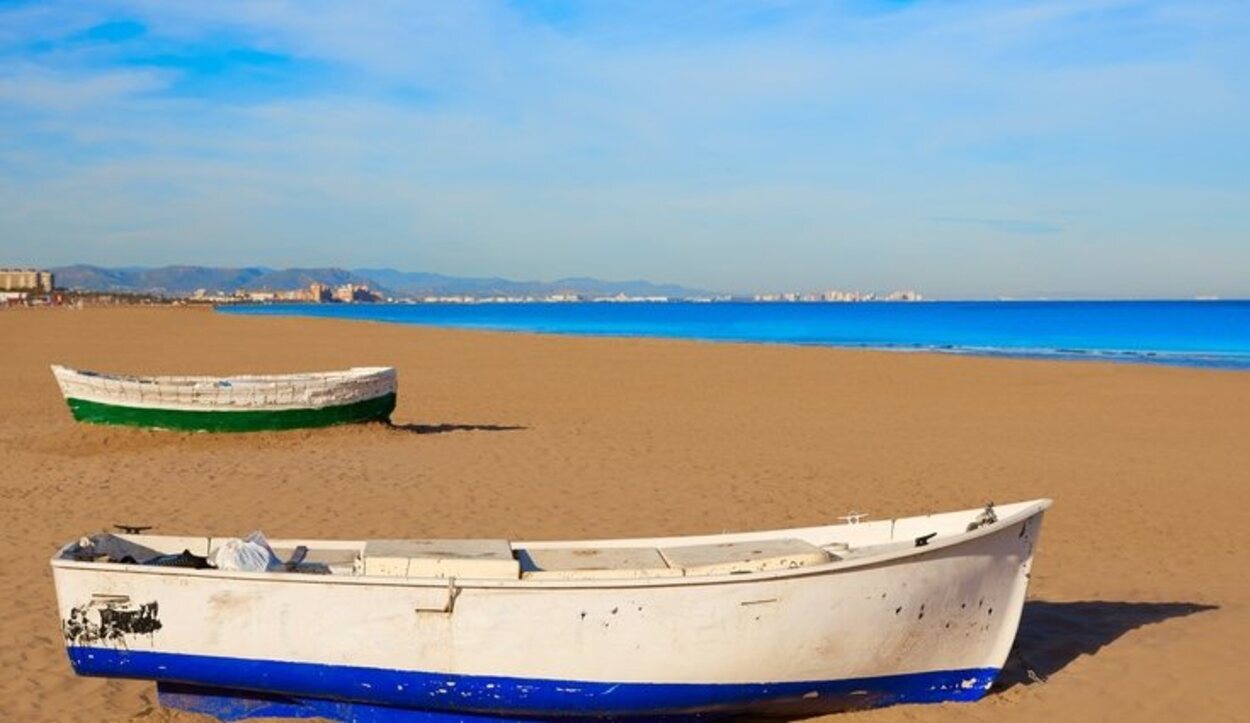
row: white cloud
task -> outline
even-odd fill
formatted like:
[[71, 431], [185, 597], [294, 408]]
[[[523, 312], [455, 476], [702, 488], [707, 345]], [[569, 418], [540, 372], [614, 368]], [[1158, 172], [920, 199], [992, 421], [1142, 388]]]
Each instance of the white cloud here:
[[131, 97], [158, 91], [167, 87], [170, 81], [170, 73], [153, 70], [106, 70], [87, 72], [64, 72], [27, 64], [22, 64], [15, 67], [0, 67], [0, 103], [24, 108], [56, 113], [94, 108], [104, 105], [112, 105]]
[[[90, 252], [98, 262], [306, 263], [388, 263], [462, 273], [667, 276], [677, 264], [694, 284], [742, 288], [756, 275], [817, 285], [828, 269], [883, 277], [893, 270], [918, 285], [967, 278], [948, 250], [1020, 239], [1001, 223], [961, 229], [934, 219], [1028, 220], [1111, 260], [1128, 246], [1156, 241], [1196, 211], [1240, 220], [1211, 230], [1207, 257], [1213, 274], [1228, 265], [1227, 241], [1250, 224], [1212, 184], [1246, 188], [1250, 96], [1247, 51], [1234, 41], [1250, 15], [1217, 3], [1083, 2], [916, 4], [875, 14], [824, 3], [626, 4], [610, 12], [594, 4], [570, 22], [539, 22], [499, 3], [176, 3], [137, 1], [107, 5], [45, 4], [0, 19], [0, 119], [11, 142], [0, 141], [0, 240], [38, 234], [64, 249], [61, 260]], [[144, 55], [196, 53], [224, 47], [250, 48], [307, 62], [269, 86], [229, 77], [190, 92], [178, 86], [195, 68], [153, 67]], [[28, 43], [78, 32], [107, 17], [135, 18], [147, 33], [123, 48], [24, 50]], [[1018, 278], [1030, 270], [977, 246], [985, 273]], [[1057, 268], [1068, 248], [1036, 249], [1035, 269]], [[1063, 219], [1050, 209], [1077, 206], [1091, 209], [1083, 218]], [[892, 286], [890, 279], [873, 277], [860, 285]]]

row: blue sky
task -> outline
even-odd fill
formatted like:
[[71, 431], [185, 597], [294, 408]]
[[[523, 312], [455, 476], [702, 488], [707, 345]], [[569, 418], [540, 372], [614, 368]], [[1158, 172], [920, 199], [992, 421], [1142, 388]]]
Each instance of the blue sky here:
[[116, 2], [0, 2], [0, 264], [383, 266], [465, 275], [641, 277], [727, 291], [915, 288], [934, 296], [1250, 296], [1250, 7], [1240, 2], [1099, 0], [1026, 2], [646, 2]]

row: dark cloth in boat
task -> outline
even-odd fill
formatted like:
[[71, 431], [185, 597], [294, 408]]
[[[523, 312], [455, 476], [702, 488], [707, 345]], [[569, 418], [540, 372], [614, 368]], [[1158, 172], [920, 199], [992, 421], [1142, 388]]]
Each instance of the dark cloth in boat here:
[[137, 565], [199, 569], [207, 569], [211, 567], [205, 557], [195, 555], [188, 550], [175, 554], [163, 554], [148, 558], [141, 561], [129, 554], [118, 557], [107, 555], [101, 555], [90, 552], [82, 552], [74, 554], [74, 559], [79, 561]]
[[150, 558], [138, 564], [150, 566], [172, 567], [198, 569], [207, 569], [211, 567], [206, 557], [196, 555], [185, 549], [179, 554], [165, 554]]

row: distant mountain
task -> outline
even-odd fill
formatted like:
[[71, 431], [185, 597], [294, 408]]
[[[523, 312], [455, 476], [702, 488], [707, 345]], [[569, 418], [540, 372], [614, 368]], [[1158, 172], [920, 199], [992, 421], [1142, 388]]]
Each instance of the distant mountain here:
[[553, 294], [579, 294], [589, 296], [614, 296], [620, 294], [631, 296], [652, 296], [687, 297], [711, 295], [711, 292], [669, 284], [656, 284], [645, 280], [609, 281], [588, 277], [566, 278], [548, 282], [540, 281], [519, 281], [496, 277], [457, 277], [425, 272], [404, 272], [388, 268], [358, 268], [353, 270], [358, 275], [376, 280], [380, 284], [391, 290], [415, 297], [455, 295], [490, 296], [543, 296]]
[[263, 267], [222, 268], [197, 266], [137, 267], [109, 268], [86, 265], [53, 268], [58, 287], [77, 290], [162, 293], [173, 296], [191, 294], [200, 289], [228, 293], [238, 289], [255, 290], [277, 290], [301, 288], [315, 282], [329, 285], [362, 284], [389, 296], [544, 296], [552, 294], [577, 294], [589, 296], [656, 296], [679, 297], [704, 296], [712, 293], [671, 284], [656, 284], [646, 281], [608, 281], [592, 278], [569, 278], [552, 281], [517, 281], [501, 278], [457, 277], [425, 272], [404, 272], [388, 268], [365, 268], [350, 270], [338, 268], [309, 268], [275, 269]]
[[386, 287], [342, 269], [331, 268], [293, 269], [277, 270], [265, 267], [224, 268], [189, 266], [107, 268], [85, 265], [67, 266], [53, 269], [58, 287], [81, 290], [161, 293], [171, 295], [186, 295], [201, 289], [227, 293], [239, 289], [257, 290], [270, 289], [294, 289], [318, 282], [336, 286], [349, 283], [366, 284], [386, 293]]
[[314, 283], [320, 283], [332, 286], [340, 286], [345, 284], [366, 285], [385, 294], [391, 293], [391, 289], [375, 280], [350, 271], [338, 268], [293, 268], [281, 270], [272, 270], [243, 287], [249, 289], [271, 289], [276, 290], [302, 288]]

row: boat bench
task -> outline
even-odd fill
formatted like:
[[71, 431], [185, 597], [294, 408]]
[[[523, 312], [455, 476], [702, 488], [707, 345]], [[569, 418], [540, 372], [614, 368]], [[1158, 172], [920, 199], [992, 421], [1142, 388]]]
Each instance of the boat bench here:
[[520, 567], [507, 540], [474, 539], [470, 540], [375, 540], [366, 542], [363, 552], [363, 575], [370, 576], [436, 578], [505, 579], [517, 580], [520, 576]]
[[523, 579], [550, 580], [628, 579], [739, 574], [793, 568], [826, 563], [834, 559], [824, 550], [799, 539], [776, 539], [757, 541], [662, 547], [517, 549]]
[[649, 547], [514, 548], [506, 540], [379, 540], [366, 543], [363, 553], [363, 574], [369, 576], [484, 579], [573, 580], [633, 579], [741, 574], [795, 568], [826, 563], [833, 559], [827, 551], [799, 539], [772, 539], [756, 541], [677, 546], [657, 548]]
[[808, 542], [797, 539], [769, 539], [754, 541], [717, 543], [659, 548], [660, 553], [671, 567], [682, 569], [686, 576], [728, 575], [788, 569], [828, 563], [832, 558], [828, 552]]
[[521, 565], [522, 577], [526, 579], [546, 580], [633, 579], [663, 577], [680, 577], [683, 571], [671, 567], [656, 548], [551, 548], [547, 549], [518, 549], [516, 553]]

